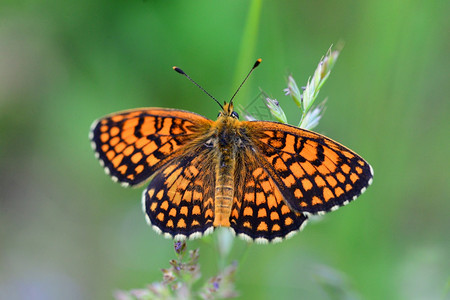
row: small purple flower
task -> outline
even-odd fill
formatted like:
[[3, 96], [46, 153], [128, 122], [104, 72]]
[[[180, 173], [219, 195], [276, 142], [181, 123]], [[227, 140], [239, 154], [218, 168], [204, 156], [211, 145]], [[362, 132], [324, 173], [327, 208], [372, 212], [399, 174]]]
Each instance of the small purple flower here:
[[175, 241], [174, 243], [174, 247], [175, 251], [177, 254], [178, 255], [182, 255], [184, 252], [186, 248], [186, 243], [183, 239], [183, 241]]

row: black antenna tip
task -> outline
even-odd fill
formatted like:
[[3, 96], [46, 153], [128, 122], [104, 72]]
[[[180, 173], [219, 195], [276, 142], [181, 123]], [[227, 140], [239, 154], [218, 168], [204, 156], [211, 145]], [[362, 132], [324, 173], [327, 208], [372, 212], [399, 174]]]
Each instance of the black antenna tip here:
[[254, 65], [253, 68], [253, 69], [259, 66], [259, 65], [262, 61], [262, 59], [260, 58], [258, 59], [257, 60]]
[[173, 66], [173, 70], [174, 70], [179, 73], [183, 75], [186, 75], [184, 71], [179, 68], [175, 66]]

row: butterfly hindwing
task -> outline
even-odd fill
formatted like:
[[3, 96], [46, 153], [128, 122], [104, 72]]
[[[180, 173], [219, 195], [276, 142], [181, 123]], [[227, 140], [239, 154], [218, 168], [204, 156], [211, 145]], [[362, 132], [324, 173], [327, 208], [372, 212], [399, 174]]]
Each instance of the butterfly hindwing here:
[[264, 158], [263, 162], [273, 179], [277, 181], [278, 187], [291, 208], [299, 212], [318, 214], [335, 209], [355, 199], [371, 184], [373, 175], [372, 169], [368, 163], [354, 152], [330, 139], [319, 134], [291, 126], [272, 122], [245, 122], [257, 152]]
[[109, 115], [94, 122], [91, 128], [90, 135], [92, 146], [105, 170], [114, 180], [126, 185], [136, 185], [148, 179], [158, 168], [166, 163], [174, 154], [180, 148], [205, 132], [211, 125], [212, 121], [204, 117], [194, 113], [178, 110], [158, 108], [146, 108], [125, 111]]
[[180, 156], [170, 161], [155, 174], [143, 195], [143, 207], [148, 221], [156, 231], [165, 235], [176, 239], [195, 238], [210, 233], [213, 229], [214, 207], [214, 193], [215, 179], [214, 172], [208, 171], [214, 169], [213, 164], [213, 155], [211, 149], [205, 146], [199, 146], [195, 151], [191, 151]]
[[277, 242], [290, 236], [306, 224], [307, 218], [304, 214], [291, 210], [285, 201], [276, 184], [267, 171], [258, 162], [251, 151], [245, 151], [241, 158], [237, 160], [237, 166], [235, 178], [235, 196], [230, 219], [231, 226], [236, 234], [242, 238], [254, 240], [261, 243], [270, 242]]

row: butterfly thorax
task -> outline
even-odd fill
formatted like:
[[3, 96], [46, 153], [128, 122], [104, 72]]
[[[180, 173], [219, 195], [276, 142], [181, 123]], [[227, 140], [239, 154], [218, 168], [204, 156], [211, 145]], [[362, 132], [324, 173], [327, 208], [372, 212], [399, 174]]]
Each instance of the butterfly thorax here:
[[216, 177], [215, 194], [215, 209], [214, 226], [230, 226], [230, 217], [234, 194], [234, 176], [236, 164], [236, 155], [240, 142], [240, 122], [237, 118], [237, 115], [233, 114], [232, 105], [225, 104], [223, 111], [220, 114], [214, 126], [214, 138], [216, 147], [217, 155], [215, 170]]

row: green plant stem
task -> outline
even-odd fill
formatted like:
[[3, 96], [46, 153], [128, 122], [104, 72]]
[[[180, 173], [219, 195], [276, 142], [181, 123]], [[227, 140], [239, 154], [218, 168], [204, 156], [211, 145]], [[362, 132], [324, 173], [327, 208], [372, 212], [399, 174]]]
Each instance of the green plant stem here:
[[[233, 89], [235, 89], [241, 82], [250, 67], [258, 57], [255, 57], [255, 52], [256, 44], [258, 36], [259, 22], [261, 13], [262, 4], [262, 0], [252, 0], [250, 4], [249, 10], [244, 30], [242, 37], [238, 56], [237, 65], [235, 69], [235, 73], [233, 83]], [[240, 99], [248, 99], [248, 97], [245, 97], [245, 91], [240, 91]], [[241, 100], [240, 104], [244, 104]]]

